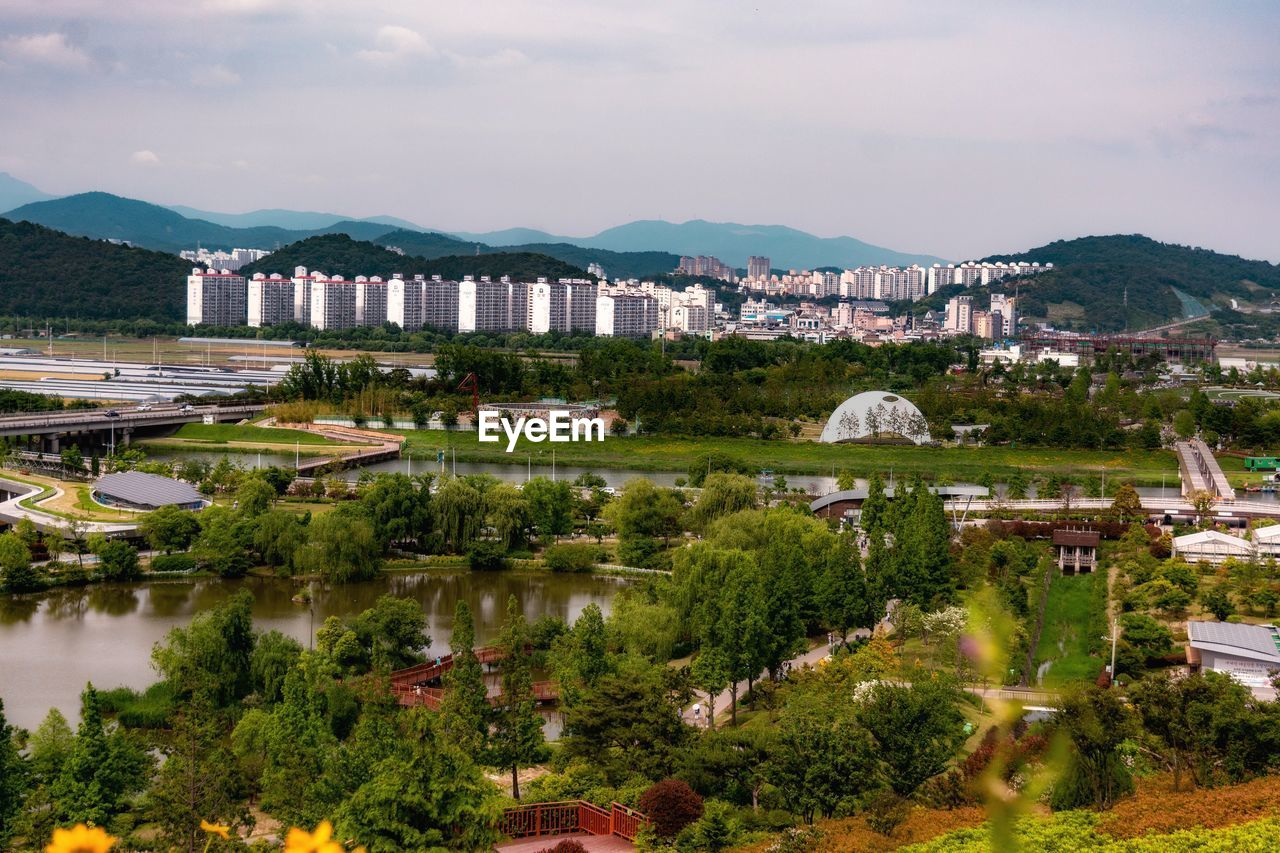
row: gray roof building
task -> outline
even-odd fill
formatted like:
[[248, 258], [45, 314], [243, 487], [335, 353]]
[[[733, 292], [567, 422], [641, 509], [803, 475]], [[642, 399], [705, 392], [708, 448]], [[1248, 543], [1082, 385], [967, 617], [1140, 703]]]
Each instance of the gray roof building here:
[[1205, 669], [1228, 674], [1249, 688], [1260, 698], [1275, 698], [1275, 692], [1270, 684], [1271, 674], [1280, 670], [1280, 632], [1274, 625], [1253, 625], [1241, 623], [1189, 621], [1187, 625], [1188, 640], [1187, 657], [1192, 670]]
[[209, 502], [192, 486], [184, 482], [156, 475], [135, 471], [107, 474], [93, 484], [93, 496], [96, 501], [106, 505], [139, 510], [153, 510], [163, 506], [175, 505], [185, 509], [201, 509]]

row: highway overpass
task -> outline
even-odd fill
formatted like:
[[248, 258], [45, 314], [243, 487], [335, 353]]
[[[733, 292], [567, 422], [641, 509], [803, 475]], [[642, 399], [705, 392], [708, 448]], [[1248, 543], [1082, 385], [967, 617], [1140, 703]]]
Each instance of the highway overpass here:
[[[39, 440], [42, 451], [57, 453], [63, 444], [82, 434], [96, 440], [82, 442], [82, 448], [94, 443], [105, 444], [100, 438], [114, 433], [116, 444], [129, 444], [132, 435], [136, 430], [177, 426], [186, 423], [201, 423], [207, 416], [216, 422], [238, 421], [263, 411], [266, 406], [259, 404], [239, 404], [224, 406], [203, 405], [185, 408], [175, 405], [156, 405], [147, 412], [128, 407], [117, 409], [92, 409], [16, 414], [0, 416], [0, 437], [31, 437]], [[117, 412], [115, 417], [107, 416], [110, 411]]]

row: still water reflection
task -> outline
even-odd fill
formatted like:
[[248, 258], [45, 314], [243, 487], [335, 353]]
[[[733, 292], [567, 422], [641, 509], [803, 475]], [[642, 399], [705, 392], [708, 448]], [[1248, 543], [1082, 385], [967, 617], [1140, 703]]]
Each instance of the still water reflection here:
[[[73, 722], [78, 714], [79, 694], [87, 681], [105, 689], [121, 685], [142, 689], [157, 678], [150, 665], [151, 648], [174, 626], [186, 625], [194, 614], [218, 604], [242, 587], [254, 594], [254, 624], [260, 630], [277, 629], [306, 645], [313, 631], [331, 614], [346, 618], [365, 610], [384, 592], [419, 601], [427, 613], [432, 655], [447, 653], [456, 602], [466, 600], [474, 613], [478, 643], [490, 642], [498, 636], [509, 596], [515, 595], [529, 621], [546, 614], [571, 621], [592, 601], [608, 614], [611, 598], [626, 581], [610, 577], [509, 573], [391, 573], [365, 583], [336, 586], [271, 579], [168, 581], [139, 584], [108, 584], [52, 591], [36, 596], [0, 598], [0, 694], [10, 723], [34, 729], [51, 707], [57, 707]], [[304, 588], [311, 588], [312, 605], [294, 604], [291, 599]]]

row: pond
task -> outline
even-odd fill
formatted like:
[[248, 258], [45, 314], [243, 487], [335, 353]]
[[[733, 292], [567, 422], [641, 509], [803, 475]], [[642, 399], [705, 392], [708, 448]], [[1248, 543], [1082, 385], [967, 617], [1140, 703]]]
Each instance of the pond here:
[[[431, 656], [447, 653], [456, 603], [463, 598], [473, 610], [478, 644], [493, 642], [499, 634], [509, 596], [515, 595], [530, 622], [545, 614], [572, 622], [590, 602], [598, 604], [607, 615], [614, 594], [628, 581], [607, 576], [509, 572], [480, 573], [434, 572], [389, 572], [372, 581], [343, 585], [261, 578], [166, 580], [135, 584], [104, 584], [54, 590], [33, 596], [0, 597], [0, 693], [9, 723], [34, 729], [52, 706], [59, 708], [73, 723], [78, 717], [79, 695], [87, 681], [103, 689], [121, 686], [142, 689], [158, 679], [150, 663], [151, 649], [173, 626], [185, 626], [195, 614], [218, 604], [243, 587], [254, 593], [254, 626], [261, 631], [277, 629], [305, 645], [330, 614], [346, 619], [370, 607], [379, 596], [387, 593], [419, 601], [428, 617]], [[312, 605], [296, 604], [290, 599], [306, 587], [312, 591]]]

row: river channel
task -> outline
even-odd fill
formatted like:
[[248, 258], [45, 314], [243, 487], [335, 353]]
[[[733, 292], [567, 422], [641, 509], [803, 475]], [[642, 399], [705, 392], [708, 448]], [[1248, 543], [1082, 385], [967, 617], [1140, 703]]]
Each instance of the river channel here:
[[[419, 601], [428, 617], [431, 656], [447, 653], [456, 603], [465, 599], [473, 611], [479, 645], [497, 639], [510, 594], [516, 596], [529, 622], [545, 614], [572, 622], [590, 602], [598, 604], [607, 614], [614, 594], [628, 581], [607, 576], [509, 572], [481, 573], [428, 572], [389, 572], [369, 582], [342, 585], [259, 578], [157, 581], [135, 584], [102, 584], [54, 590], [33, 596], [0, 597], [0, 694], [9, 723], [30, 728], [37, 726], [51, 707], [58, 707], [73, 723], [78, 718], [79, 694], [87, 681], [102, 689], [125, 685], [140, 690], [158, 679], [150, 664], [151, 649], [174, 626], [186, 626], [195, 614], [218, 604], [243, 587], [254, 593], [254, 625], [257, 630], [278, 630], [306, 644], [328, 616], [351, 617], [370, 607], [385, 592]], [[312, 591], [312, 605], [293, 603], [292, 598], [305, 587]]]

